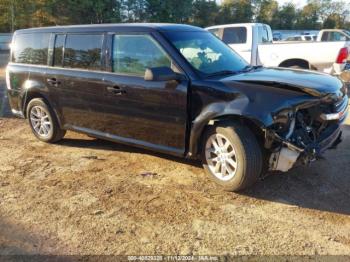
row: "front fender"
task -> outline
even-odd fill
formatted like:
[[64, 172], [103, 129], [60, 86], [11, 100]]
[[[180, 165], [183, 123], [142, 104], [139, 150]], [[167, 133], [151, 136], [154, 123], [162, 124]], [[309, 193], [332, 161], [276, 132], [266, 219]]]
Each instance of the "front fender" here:
[[262, 92], [252, 92], [252, 95], [248, 95], [241, 93], [232, 100], [222, 100], [218, 102], [213, 102], [205, 106], [201, 111], [194, 119], [191, 124], [191, 128], [188, 151], [188, 156], [196, 156], [203, 131], [206, 125], [212, 120], [235, 118], [247, 120], [251, 123], [253, 123], [256, 128], [264, 132], [276, 123], [287, 124], [289, 123], [289, 114], [304, 106], [309, 106], [310, 104], [319, 103], [319, 99], [311, 98], [307, 95], [299, 93], [295, 96], [291, 96], [287, 98], [286, 94], [279, 94], [278, 92], [266, 94]]
[[189, 145], [189, 156], [193, 156], [197, 155], [198, 143], [199, 143], [204, 129], [207, 124], [212, 120], [216, 120], [222, 118], [226, 118], [231, 117], [248, 119], [261, 129], [264, 129], [266, 125], [273, 122], [271, 115], [260, 116], [260, 117], [250, 113], [249, 110], [250, 101], [249, 101], [248, 97], [242, 95], [238, 97], [232, 101], [224, 101], [212, 103], [203, 108], [201, 112], [192, 122]]

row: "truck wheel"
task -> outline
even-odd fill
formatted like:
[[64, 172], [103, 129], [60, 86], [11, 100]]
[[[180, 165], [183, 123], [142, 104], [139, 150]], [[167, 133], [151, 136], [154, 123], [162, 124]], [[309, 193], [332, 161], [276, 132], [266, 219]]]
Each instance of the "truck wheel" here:
[[289, 66], [289, 68], [296, 69], [307, 69], [305, 68], [304, 68], [298, 65], [291, 65], [293, 66]]
[[226, 191], [240, 191], [255, 183], [259, 178], [262, 171], [263, 163], [263, 158], [262, 149], [258, 142], [256, 137], [249, 128], [237, 122], [225, 122], [218, 125], [209, 127], [205, 133], [202, 148], [202, 159], [204, 168], [215, 182], [221, 185]]
[[60, 129], [56, 116], [50, 107], [46, 104], [44, 100], [40, 98], [35, 98], [30, 101], [27, 107], [27, 118], [32, 131], [35, 136], [40, 140], [44, 142], [53, 143], [57, 142], [63, 138], [66, 132], [65, 130]]

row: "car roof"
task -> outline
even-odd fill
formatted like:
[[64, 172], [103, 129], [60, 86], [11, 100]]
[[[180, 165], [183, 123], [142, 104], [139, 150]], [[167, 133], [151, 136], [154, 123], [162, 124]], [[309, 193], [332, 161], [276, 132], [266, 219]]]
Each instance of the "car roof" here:
[[160, 23], [123, 23], [119, 24], [100, 24], [78, 25], [58, 26], [46, 27], [34, 28], [17, 30], [15, 34], [22, 33], [45, 32], [59, 33], [60, 32], [104, 32], [108, 31], [113, 32], [119, 31], [124, 32], [130, 31], [139, 32], [166, 31], [205, 31], [204, 29], [197, 27], [189, 25], [178, 24]]
[[233, 24], [227, 24], [217, 25], [204, 28], [207, 29], [215, 29], [219, 28], [236, 27], [242, 27], [257, 26], [266, 25], [262, 23], [235, 23]]

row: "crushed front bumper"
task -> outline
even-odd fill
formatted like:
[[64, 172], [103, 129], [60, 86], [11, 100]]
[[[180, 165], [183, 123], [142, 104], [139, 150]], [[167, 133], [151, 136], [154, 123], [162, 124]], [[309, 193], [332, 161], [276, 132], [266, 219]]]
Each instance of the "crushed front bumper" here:
[[333, 129], [328, 132], [325, 132], [325, 135], [321, 136], [318, 143], [318, 148], [317, 153], [320, 154], [324, 153], [327, 149], [331, 148], [335, 148], [341, 141], [342, 131], [341, 132], [341, 127], [340, 125], [336, 125]]

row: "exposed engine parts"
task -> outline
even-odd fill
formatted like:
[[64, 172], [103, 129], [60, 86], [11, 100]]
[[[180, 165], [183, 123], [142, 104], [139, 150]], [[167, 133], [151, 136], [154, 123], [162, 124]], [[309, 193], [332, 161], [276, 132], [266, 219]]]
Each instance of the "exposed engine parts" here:
[[265, 147], [270, 146], [272, 151], [269, 162], [270, 166], [270, 170], [282, 171], [285, 172], [292, 168], [297, 162], [301, 164], [307, 164], [321, 157], [321, 153], [325, 150], [324, 146], [334, 148], [341, 140], [341, 134], [339, 122], [346, 113], [347, 107], [347, 99], [340, 103], [339, 108], [333, 108], [327, 104], [323, 104], [304, 109], [301, 109], [291, 115], [288, 128], [281, 128], [268, 132]]

